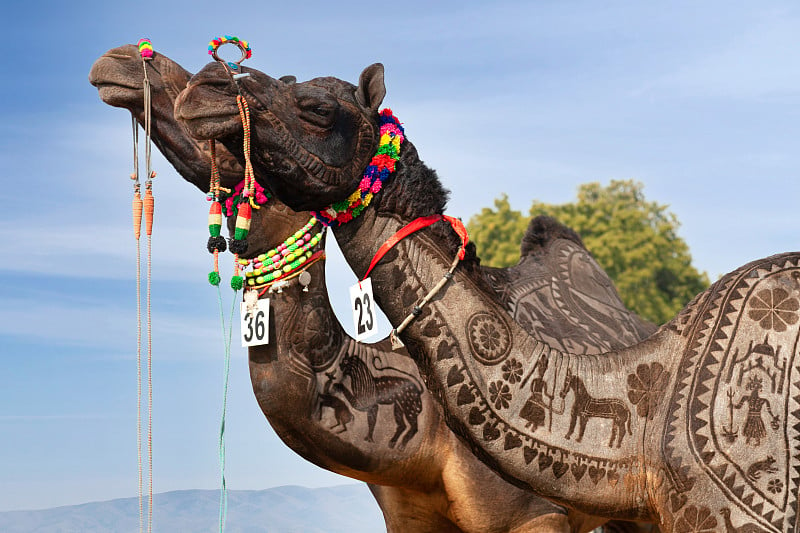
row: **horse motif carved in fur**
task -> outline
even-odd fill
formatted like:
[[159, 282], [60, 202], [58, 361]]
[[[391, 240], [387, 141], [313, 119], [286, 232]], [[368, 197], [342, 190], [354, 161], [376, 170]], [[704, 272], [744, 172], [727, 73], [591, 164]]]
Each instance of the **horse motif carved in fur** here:
[[611, 435], [608, 447], [620, 447], [626, 434], [631, 434], [630, 417], [630, 411], [623, 400], [612, 398], [593, 398], [589, 393], [580, 377], [572, 373], [571, 369], [567, 370], [564, 386], [559, 396], [564, 399], [570, 390], [574, 393], [574, 402], [571, 410], [569, 426], [565, 438], [569, 440], [578, 422], [578, 433], [576, 437], [576, 442], [581, 442], [589, 419], [594, 418], [610, 419], [612, 423]]

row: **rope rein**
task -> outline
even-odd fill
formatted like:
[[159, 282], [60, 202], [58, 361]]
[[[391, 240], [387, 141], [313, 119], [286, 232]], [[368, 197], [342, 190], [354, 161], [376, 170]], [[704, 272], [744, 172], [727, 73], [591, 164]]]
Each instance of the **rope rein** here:
[[[234, 233], [229, 246], [230, 250], [234, 255], [234, 274], [231, 279], [231, 288], [235, 291], [228, 325], [226, 329], [221, 291], [219, 287], [220, 280], [218, 258], [220, 252], [224, 252], [227, 246], [225, 240], [220, 234], [222, 219], [222, 210], [220, 202], [220, 192], [231, 192], [219, 186], [221, 181], [216, 161], [215, 144], [213, 140], [209, 141], [211, 152], [211, 180], [208, 198], [212, 203], [209, 213], [209, 230], [210, 236], [207, 247], [214, 257], [214, 269], [209, 275], [209, 282], [217, 287], [221, 323], [223, 336], [224, 354], [223, 398], [219, 437], [219, 453], [221, 484], [220, 493], [219, 532], [223, 533], [227, 517], [227, 485], [225, 475], [225, 427], [230, 365], [230, 354], [233, 324], [233, 314], [236, 307], [236, 295], [245, 283], [240, 273], [239, 255], [247, 249], [246, 238], [249, 232], [252, 210], [261, 208], [256, 199], [256, 185], [250, 157], [250, 115], [247, 103], [241, 95], [236, 99], [244, 131], [243, 147], [245, 162], [245, 172], [242, 193], [242, 200], [238, 205]], [[225, 36], [212, 40], [209, 44], [209, 54], [225, 66], [226, 70], [235, 77], [240, 70], [240, 63], [251, 55], [249, 45], [235, 37]], [[237, 62], [226, 62], [218, 57], [217, 50], [221, 44], [236, 44], [242, 52], [242, 58]]]
[[[147, 72], [147, 62], [152, 56], [152, 47], [147, 39], [139, 40], [138, 48], [142, 58], [143, 78], [146, 180], [144, 198], [142, 198], [139, 169], [139, 137], [136, 117], [132, 113], [132, 125], [134, 169], [131, 175], [134, 193], [132, 204], [134, 236], [136, 243], [137, 369], [137, 460], [139, 515], [139, 532], [145, 532], [152, 533], [153, 527], [153, 448], [152, 429], [153, 407], [152, 366], [152, 324], [151, 301], [152, 273], [152, 233], [154, 206], [154, 198], [152, 192], [152, 181], [156, 174], [151, 167], [151, 128], [152, 118], [151, 87]], [[142, 388], [144, 374], [142, 332], [141, 228], [143, 216], [147, 238], [146, 279], [146, 316], [145, 320], [147, 332], [146, 366], [147, 380], [147, 460], [148, 502], [146, 520], [144, 510], [144, 482], [142, 414], [143, 393]]]
[[131, 176], [133, 183], [134, 194], [132, 207], [133, 215], [134, 234], [136, 242], [136, 311], [137, 333], [136, 343], [137, 353], [137, 453], [139, 520], [139, 532], [143, 533], [144, 519], [143, 494], [143, 469], [142, 446], [142, 416], [141, 412], [142, 392], [142, 332], [141, 277], [141, 243], [140, 239], [143, 207], [140, 191], [138, 156], [138, 123], [132, 113], [133, 158], [134, 162], [134, 170]]

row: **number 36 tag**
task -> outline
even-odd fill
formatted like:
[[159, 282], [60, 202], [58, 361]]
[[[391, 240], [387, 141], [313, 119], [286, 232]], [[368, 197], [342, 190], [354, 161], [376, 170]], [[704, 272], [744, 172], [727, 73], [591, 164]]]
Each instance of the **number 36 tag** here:
[[355, 338], [358, 342], [364, 340], [376, 334], [377, 330], [375, 307], [372, 291], [371, 278], [367, 278], [351, 287], [350, 289], [351, 308], [353, 312], [353, 319], [356, 332]]
[[244, 347], [268, 344], [269, 316], [269, 299], [259, 299], [257, 302], [257, 308], [252, 311], [248, 310], [248, 304], [244, 302], [241, 303], [240, 311], [241, 321], [241, 332], [242, 346]]

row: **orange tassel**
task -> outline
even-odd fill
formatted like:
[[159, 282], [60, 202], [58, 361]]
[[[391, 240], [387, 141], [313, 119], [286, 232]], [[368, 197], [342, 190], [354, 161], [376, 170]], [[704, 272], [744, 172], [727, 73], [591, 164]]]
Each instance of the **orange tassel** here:
[[134, 233], [136, 240], [139, 240], [141, 232], [141, 228], [143, 208], [143, 202], [141, 198], [140, 194], [137, 190], [134, 195], [132, 206], [133, 210], [133, 219]]
[[144, 210], [146, 233], [148, 236], [152, 235], [153, 218], [154, 210], [154, 198], [152, 192], [149, 188], [146, 191], [144, 201], [143, 199], [144, 206]]

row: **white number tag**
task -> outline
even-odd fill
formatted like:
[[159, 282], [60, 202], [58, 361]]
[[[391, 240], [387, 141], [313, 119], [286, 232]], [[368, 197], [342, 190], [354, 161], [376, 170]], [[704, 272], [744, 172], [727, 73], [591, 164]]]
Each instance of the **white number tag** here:
[[242, 302], [240, 307], [241, 323], [241, 332], [242, 346], [244, 347], [268, 344], [269, 316], [269, 299], [259, 299], [257, 302], [257, 308], [249, 312], [247, 303]]
[[364, 340], [376, 334], [377, 332], [375, 305], [372, 292], [371, 278], [367, 278], [351, 287], [350, 288], [351, 308], [353, 312], [353, 317], [356, 334], [354, 338], [358, 341]]

